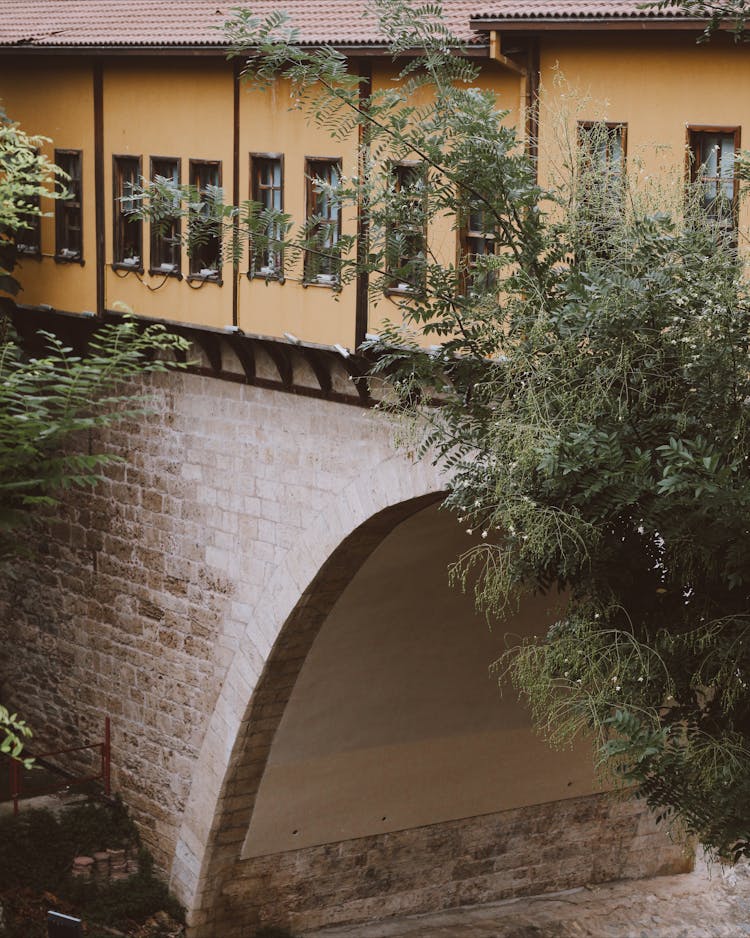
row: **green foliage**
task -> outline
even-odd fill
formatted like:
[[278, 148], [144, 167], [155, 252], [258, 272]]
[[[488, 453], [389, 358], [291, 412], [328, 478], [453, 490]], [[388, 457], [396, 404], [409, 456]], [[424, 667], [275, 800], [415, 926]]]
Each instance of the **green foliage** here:
[[123, 382], [145, 373], [166, 371], [168, 365], [155, 355], [185, 348], [185, 342], [157, 324], [143, 328], [132, 319], [103, 326], [90, 341], [85, 355], [76, 354], [52, 333], [41, 333], [47, 347], [42, 358], [28, 358], [11, 335], [0, 347], [0, 560], [17, 550], [16, 528], [30, 520], [29, 508], [56, 505], [61, 490], [94, 484], [100, 479], [104, 466], [117, 460], [112, 454], [82, 452], [81, 442], [87, 447], [90, 432], [145, 413], [146, 399], [129, 393]]
[[121, 802], [113, 806], [88, 803], [66, 810], [58, 817], [46, 810], [29, 809], [21, 811], [18, 816], [6, 815], [0, 818], [0, 841], [5, 845], [0, 855], [0, 880], [5, 888], [13, 884], [40, 890], [58, 891], [67, 882], [73, 858], [77, 855], [89, 855], [93, 852], [107, 848], [117, 849], [138, 843], [137, 831]]
[[42, 213], [39, 203], [39, 197], [59, 198], [64, 192], [64, 187], [54, 190], [55, 180], [63, 181], [67, 176], [40, 152], [40, 147], [48, 138], [28, 135], [16, 122], [10, 121], [0, 107], [0, 291], [15, 295], [21, 287], [12, 273], [17, 259], [15, 243], [18, 232], [30, 228]]
[[[248, 56], [244, 72], [261, 87], [283, 77], [292, 87], [292, 106], [337, 136], [361, 129], [360, 173], [329, 194], [345, 205], [359, 204], [367, 225], [367, 240], [343, 245], [342, 281], [365, 270], [373, 293], [389, 294], [400, 317], [370, 348], [378, 356], [376, 370], [392, 382], [394, 406], [421, 438], [419, 453], [440, 463], [452, 478], [447, 504], [482, 542], [456, 566], [457, 579], [477, 578], [479, 604], [493, 617], [506, 613], [521, 590], [560, 591], [560, 617], [547, 636], [512, 649], [496, 667], [528, 696], [538, 725], [559, 744], [582, 732], [593, 739], [601, 766], [724, 858], [750, 854], [746, 809], [750, 776], [750, 633], [750, 427], [750, 318], [746, 283], [729, 226], [702, 216], [700, 189], [662, 204], [595, 158], [611, 131], [604, 125], [587, 132], [588, 146], [567, 160], [568, 177], [542, 191], [531, 162], [493, 95], [476, 87], [476, 70], [442, 24], [437, 4], [415, 8], [402, 0], [381, 0], [373, 4], [401, 67], [400, 80], [366, 98], [338, 52], [300, 49], [280, 12], [264, 22], [240, 12], [230, 25], [235, 54]], [[424, 241], [403, 270], [393, 271], [388, 233], [479, 213], [494, 250], [445, 264]], [[421, 187], [405, 193], [393, 184], [392, 161], [416, 161], [423, 171]], [[286, 251], [305, 250], [310, 238], [280, 217]], [[394, 279], [410, 285], [393, 297]]]
[[[20, 759], [24, 744], [24, 739], [31, 736], [31, 731], [24, 721], [19, 719], [16, 713], [10, 713], [5, 706], [0, 705], [0, 732], [3, 736], [0, 740], [0, 753], [6, 754], [15, 759]], [[26, 768], [31, 768], [32, 759], [21, 760]]]
[[[168, 366], [162, 358], [168, 353], [185, 351], [186, 341], [169, 333], [159, 324], [143, 328], [131, 319], [101, 327], [89, 342], [85, 355], [77, 354], [52, 333], [41, 333], [45, 348], [42, 357], [28, 357], [11, 329], [7, 310], [13, 303], [0, 297], [0, 529], [0, 564], [19, 550], [18, 529], [32, 521], [34, 508], [54, 506], [65, 489], [96, 484], [105, 466], [117, 460], [113, 454], [89, 452], [89, 433], [143, 413], [147, 400], [128, 391], [126, 381], [142, 373], [164, 371]], [[65, 188], [54, 189], [55, 180], [64, 180], [65, 174], [38, 152], [46, 138], [29, 136], [0, 110], [0, 292], [15, 295], [21, 286], [12, 274], [17, 262], [16, 239], [41, 216], [39, 197], [60, 198]], [[24, 738], [32, 734], [27, 726], [0, 706], [0, 751], [19, 758]]]
[[154, 875], [152, 857], [142, 849], [139, 854], [140, 869], [138, 873], [128, 879], [110, 883], [105, 887], [92, 889], [89, 883], [74, 883], [70, 896], [71, 900], [84, 911], [87, 918], [94, 922], [100, 922], [120, 929], [127, 928], [132, 922], [140, 922], [157, 912], [164, 911], [173, 919], [179, 922], [184, 921], [184, 911], [177, 900], [170, 894], [166, 885]]
[[[120, 459], [115, 454], [90, 452], [90, 434], [125, 419], [140, 416], [148, 410], [147, 399], [128, 390], [126, 381], [142, 374], [166, 371], [168, 364], [157, 356], [185, 349], [186, 343], [157, 324], [143, 328], [132, 319], [103, 326], [90, 341], [85, 355], [76, 354], [52, 333], [40, 333], [46, 346], [43, 356], [28, 358], [12, 334], [6, 321], [0, 317], [0, 565], [20, 550], [19, 531], [39, 518], [34, 509], [56, 506], [62, 492], [71, 488], [93, 485], [101, 479], [104, 468]], [[24, 737], [31, 736], [30, 728], [0, 707], [0, 751], [19, 757]]]
[[0, 856], [0, 898], [5, 910], [5, 928], [0, 927], [1, 938], [28, 938], [33, 934], [45, 935], [47, 931], [41, 923], [37, 926], [28, 919], [29, 910], [34, 904], [34, 897], [45, 898], [44, 904], [84, 918], [92, 934], [99, 934], [95, 923], [126, 930], [157, 912], [165, 911], [176, 921], [184, 921], [184, 912], [162, 881], [155, 876], [150, 854], [142, 848], [139, 852], [139, 872], [125, 880], [108, 883], [82, 882], [70, 876], [73, 858], [107, 848], [116, 849], [131, 847], [139, 843], [137, 831], [121, 802], [113, 805], [88, 803], [64, 811], [58, 817], [46, 810], [24, 810], [16, 817], [8, 815], [0, 818], [0, 842], [4, 843]]

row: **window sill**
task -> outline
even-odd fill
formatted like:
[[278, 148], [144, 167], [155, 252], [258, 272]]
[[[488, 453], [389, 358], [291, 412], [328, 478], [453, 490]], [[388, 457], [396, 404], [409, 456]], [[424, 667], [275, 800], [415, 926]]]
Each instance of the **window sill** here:
[[398, 285], [398, 286], [389, 287], [385, 288], [383, 292], [386, 297], [394, 296], [399, 297], [419, 297], [424, 291], [415, 287]]
[[19, 245], [15, 245], [19, 260], [28, 259], [42, 260], [42, 255], [40, 249], [35, 248], [25, 249]]
[[59, 254], [55, 254], [53, 257], [55, 263], [64, 264], [76, 264], [81, 266], [85, 266], [85, 261], [81, 256], [71, 257]]
[[223, 281], [218, 275], [212, 276], [204, 276], [199, 274], [191, 273], [185, 279], [189, 282], [212, 283], [219, 286], [223, 286]]
[[159, 267], [155, 268], [149, 268], [148, 272], [149, 276], [158, 277], [158, 276], [165, 277], [169, 277], [181, 281], [184, 279], [181, 271], [176, 269], [172, 270], [168, 270]]
[[259, 272], [247, 271], [246, 276], [248, 280], [259, 280], [267, 283], [272, 282], [278, 283], [282, 285], [287, 281], [283, 273], [278, 274], [268, 275]]
[[302, 283], [303, 288], [307, 288], [311, 287], [316, 288], [320, 288], [337, 291], [341, 291], [342, 287], [340, 281], [336, 280], [329, 281], [309, 280], [304, 280]]
[[134, 272], [141, 275], [144, 273], [144, 268], [140, 265], [132, 265], [120, 262], [113, 262], [110, 269], [127, 272]]

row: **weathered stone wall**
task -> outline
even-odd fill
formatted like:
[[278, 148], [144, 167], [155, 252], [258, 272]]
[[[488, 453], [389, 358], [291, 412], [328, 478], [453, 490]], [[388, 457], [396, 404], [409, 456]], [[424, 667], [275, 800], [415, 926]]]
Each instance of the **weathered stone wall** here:
[[[174, 374], [154, 379], [150, 413], [109, 430], [101, 443], [124, 459], [93, 492], [73, 493], [16, 565], [16, 577], [1, 585], [0, 616], [4, 628], [2, 698], [25, 715], [37, 732], [37, 748], [101, 739], [104, 715], [112, 715], [113, 784], [132, 809], [146, 839], [188, 910], [194, 935], [224, 938], [263, 918], [312, 923], [434, 904], [436, 890], [423, 892], [427, 877], [447, 904], [512, 894], [512, 890], [559, 888], [559, 883], [632, 874], [622, 859], [631, 853], [639, 865], [642, 839], [632, 815], [596, 808], [549, 807], [368, 838], [264, 860], [238, 860], [269, 748], [298, 672], [325, 616], [355, 570], [395, 524], [435, 497], [443, 482], [427, 463], [412, 464], [393, 447], [392, 430], [379, 415], [356, 407], [190, 374]], [[675, 861], [660, 839], [643, 871]], [[332, 913], [330, 889], [340, 884], [345, 912]], [[553, 851], [539, 868], [539, 850]], [[572, 853], [556, 855], [561, 841]]]
[[387, 506], [437, 490], [441, 483], [429, 465], [413, 465], [393, 447], [393, 433], [382, 417], [362, 408], [187, 374], [173, 374], [153, 380], [150, 412], [141, 419], [115, 426], [98, 442], [124, 459], [93, 492], [72, 493], [0, 589], [0, 621], [4, 630], [1, 698], [23, 714], [36, 731], [36, 750], [102, 739], [104, 715], [112, 715], [113, 781], [142, 824], [144, 838], [188, 906], [192, 904], [222, 782], [255, 685], [280, 630], [309, 583], [335, 549], [355, 529]]
[[295, 933], [333, 924], [352, 923], [416, 912], [428, 912], [614, 880], [688, 871], [693, 863], [680, 847], [671, 843], [641, 806], [607, 795], [594, 795], [317, 847], [237, 862], [224, 888], [215, 934], [227, 938], [249, 934], [248, 923], [259, 922], [290, 926]]

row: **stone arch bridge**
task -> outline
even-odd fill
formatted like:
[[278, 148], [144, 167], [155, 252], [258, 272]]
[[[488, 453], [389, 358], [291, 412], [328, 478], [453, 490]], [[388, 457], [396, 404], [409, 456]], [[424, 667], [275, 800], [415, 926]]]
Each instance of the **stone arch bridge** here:
[[[427, 461], [416, 463], [394, 445], [394, 428], [369, 403], [358, 362], [332, 350], [205, 331], [192, 337], [200, 365], [152, 380], [149, 414], [112, 428], [98, 444], [123, 457], [94, 492], [72, 494], [3, 587], [1, 610], [7, 637], [3, 696], [38, 729], [40, 744], [96, 737], [105, 714], [113, 723], [113, 780], [184, 905], [194, 938], [248, 936], [260, 922], [287, 925], [298, 931], [412, 911], [423, 911], [685, 868], [685, 859], [640, 809], [596, 791], [586, 749], [552, 754], [531, 732], [527, 715], [509, 694], [501, 698], [487, 668], [503, 647], [505, 631], [523, 634], [544, 628], [553, 612], [544, 598], [523, 602], [516, 618], [491, 632], [469, 598], [448, 588], [446, 566], [472, 542], [451, 516], [438, 510], [446, 482]], [[81, 323], [70, 321], [71, 341], [80, 341]], [[25, 329], [45, 324], [39, 315], [23, 319]]]

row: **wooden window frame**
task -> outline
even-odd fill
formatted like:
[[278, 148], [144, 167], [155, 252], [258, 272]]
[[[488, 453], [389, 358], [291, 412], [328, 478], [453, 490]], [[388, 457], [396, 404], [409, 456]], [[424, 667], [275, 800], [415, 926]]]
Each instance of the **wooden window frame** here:
[[[70, 181], [61, 182], [57, 183], [73, 193], [73, 198], [65, 199], [56, 199], [55, 204], [55, 249], [54, 260], [59, 263], [84, 265], [83, 248], [84, 242], [83, 233], [83, 149], [56, 148], [54, 152], [54, 160], [56, 165], [67, 162], [67, 157], [76, 157], [78, 161], [78, 178], [70, 173]], [[78, 228], [80, 244], [80, 249], [76, 252], [70, 249], [66, 235], [71, 226], [65, 223], [69, 217], [71, 205], [75, 208], [78, 220]]]
[[[207, 268], [194, 269], [195, 257], [190, 253], [188, 259], [188, 281], [199, 281], [205, 283], [212, 283], [223, 286], [222, 272], [223, 264], [221, 234], [216, 236], [218, 243], [218, 248], [216, 261], [217, 265], [215, 274], [205, 275], [199, 271]], [[223, 168], [221, 160], [191, 159], [189, 161], [189, 185], [197, 189], [200, 194], [204, 191], [203, 187], [196, 185], [196, 170], [200, 167], [215, 167], [218, 171], [217, 187], [221, 189], [223, 185], [222, 178]]]
[[[173, 221], [172, 236], [177, 242], [172, 246], [167, 243], [167, 235], [165, 230], [160, 231], [159, 226], [152, 221], [150, 225], [149, 264], [149, 275], [171, 277], [182, 280], [182, 247], [180, 242], [181, 232], [181, 221], [178, 215]], [[156, 172], [155, 163], [171, 163], [176, 166], [177, 174], [177, 185], [181, 185], [182, 173], [182, 160], [178, 157], [156, 156], [151, 155], [149, 166], [149, 178], [152, 183], [156, 175], [163, 175]], [[163, 252], [171, 247], [174, 248], [176, 260], [173, 270], [164, 270], [161, 265], [170, 261], [163, 261]]]
[[[588, 256], [603, 259], [611, 256], [614, 249], [613, 239], [616, 235], [625, 205], [625, 190], [627, 171], [628, 124], [624, 121], [579, 120], [577, 124], [576, 149], [576, 191], [577, 207], [579, 211], [576, 261], [582, 261]], [[593, 135], [600, 129], [606, 133], [604, 155], [592, 145], [602, 142]], [[615, 170], [613, 160], [613, 141], [619, 138], [619, 166]]]
[[[465, 296], [472, 292], [472, 271], [477, 268], [470, 258], [478, 256], [477, 252], [471, 251], [469, 242], [472, 240], [481, 241], [484, 248], [491, 246], [491, 250], [483, 250], [481, 256], [495, 255], [497, 238], [496, 233], [480, 229], [471, 229], [470, 224], [472, 212], [471, 206], [467, 206], [460, 215], [460, 222], [458, 228], [457, 263], [459, 274], [459, 287], [461, 295]], [[486, 209], [477, 210], [484, 213]]]
[[[735, 125], [724, 126], [718, 125], [686, 124], [686, 184], [695, 184], [698, 180], [698, 169], [706, 163], [700, 161], [696, 158], [694, 144], [696, 137], [710, 135], [733, 136], [735, 158], [741, 146], [741, 125]], [[738, 231], [739, 210], [740, 181], [735, 171], [733, 177], [732, 218], [735, 244]], [[722, 179], [719, 175], [716, 179]]]
[[[135, 271], [142, 274], [144, 270], [143, 244], [143, 224], [142, 219], [132, 221], [122, 207], [121, 198], [124, 194], [122, 182], [122, 163], [126, 161], [137, 164], [137, 180], [142, 179], [142, 155], [116, 154], [112, 157], [113, 203], [113, 253], [112, 268], [125, 271]], [[138, 264], [129, 264], [124, 256], [125, 248], [126, 234], [130, 227], [137, 231], [136, 243], [139, 248]]]
[[[623, 181], [626, 173], [627, 159], [628, 123], [624, 121], [609, 121], [579, 120], [577, 123], [577, 141], [579, 152], [584, 142], [583, 134], [591, 131], [597, 127], [603, 127], [607, 132], [620, 131], [621, 166], [618, 174]], [[610, 155], [608, 147], [605, 163], [606, 163], [605, 169], [609, 170]]]
[[[321, 272], [318, 268], [320, 261], [320, 252], [305, 250], [304, 263], [303, 286], [316, 286], [339, 289], [341, 284], [341, 260], [340, 249], [335, 249], [342, 236], [342, 214], [340, 205], [334, 232], [333, 245], [326, 260], [330, 262], [331, 272]], [[318, 200], [320, 193], [316, 192], [314, 183], [316, 179], [322, 178], [321, 174], [311, 172], [314, 164], [337, 168], [340, 182], [343, 168], [341, 157], [305, 156], [305, 176], [306, 206], [305, 217], [307, 222], [317, 214]]]
[[[285, 162], [283, 153], [259, 152], [250, 152], [249, 157], [250, 187], [250, 197], [253, 202], [261, 203], [258, 197], [261, 187], [264, 191], [279, 192], [279, 211], [284, 211], [284, 196]], [[278, 257], [278, 264], [274, 269], [274, 274], [262, 273], [256, 263], [256, 254], [251, 241], [249, 256], [249, 268], [247, 274], [248, 278], [259, 278], [267, 281], [272, 280], [283, 284], [285, 280], [284, 271], [284, 255], [283, 248], [279, 247], [276, 253]], [[256, 171], [260, 164], [265, 162], [278, 162], [280, 169], [280, 186], [260, 187]], [[271, 253], [270, 249], [266, 250]]]
[[[393, 237], [393, 228], [389, 225], [385, 233], [386, 247], [386, 261], [388, 276], [388, 285], [385, 290], [386, 295], [406, 295], [418, 293], [424, 289], [425, 271], [419, 273], [418, 282], [410, 283], [392, 276], [394, 268], [391, 257], [392, 247], [389, 243]], [[426, 184], [428, 169], [427, 164], [421, 160], [400, 160], [389, 162], [388, 171], [391, 181], [395, 182], [399, 187], [397, 191], [401, 191], [402, 182], [399, 174], [399, 170], [418, 170], [423, 174], [425, 182], [424, 192], [421, 197], [426, 208], [427, 188]], [[421, 230], [417, 231], [417, 226], [414, 226], [413, 236], [421, 241], [421, 251], [424, 255], [426, 264], [427, 244], [427, 226], [426, 221], [421, 226]], [[399, 263], [407, 255], [403, 255], [398, 258], [399, 264], [395, 268], [397, 270], [404, 266]], [[415, 257], [417, 252], [408, 256]]]

